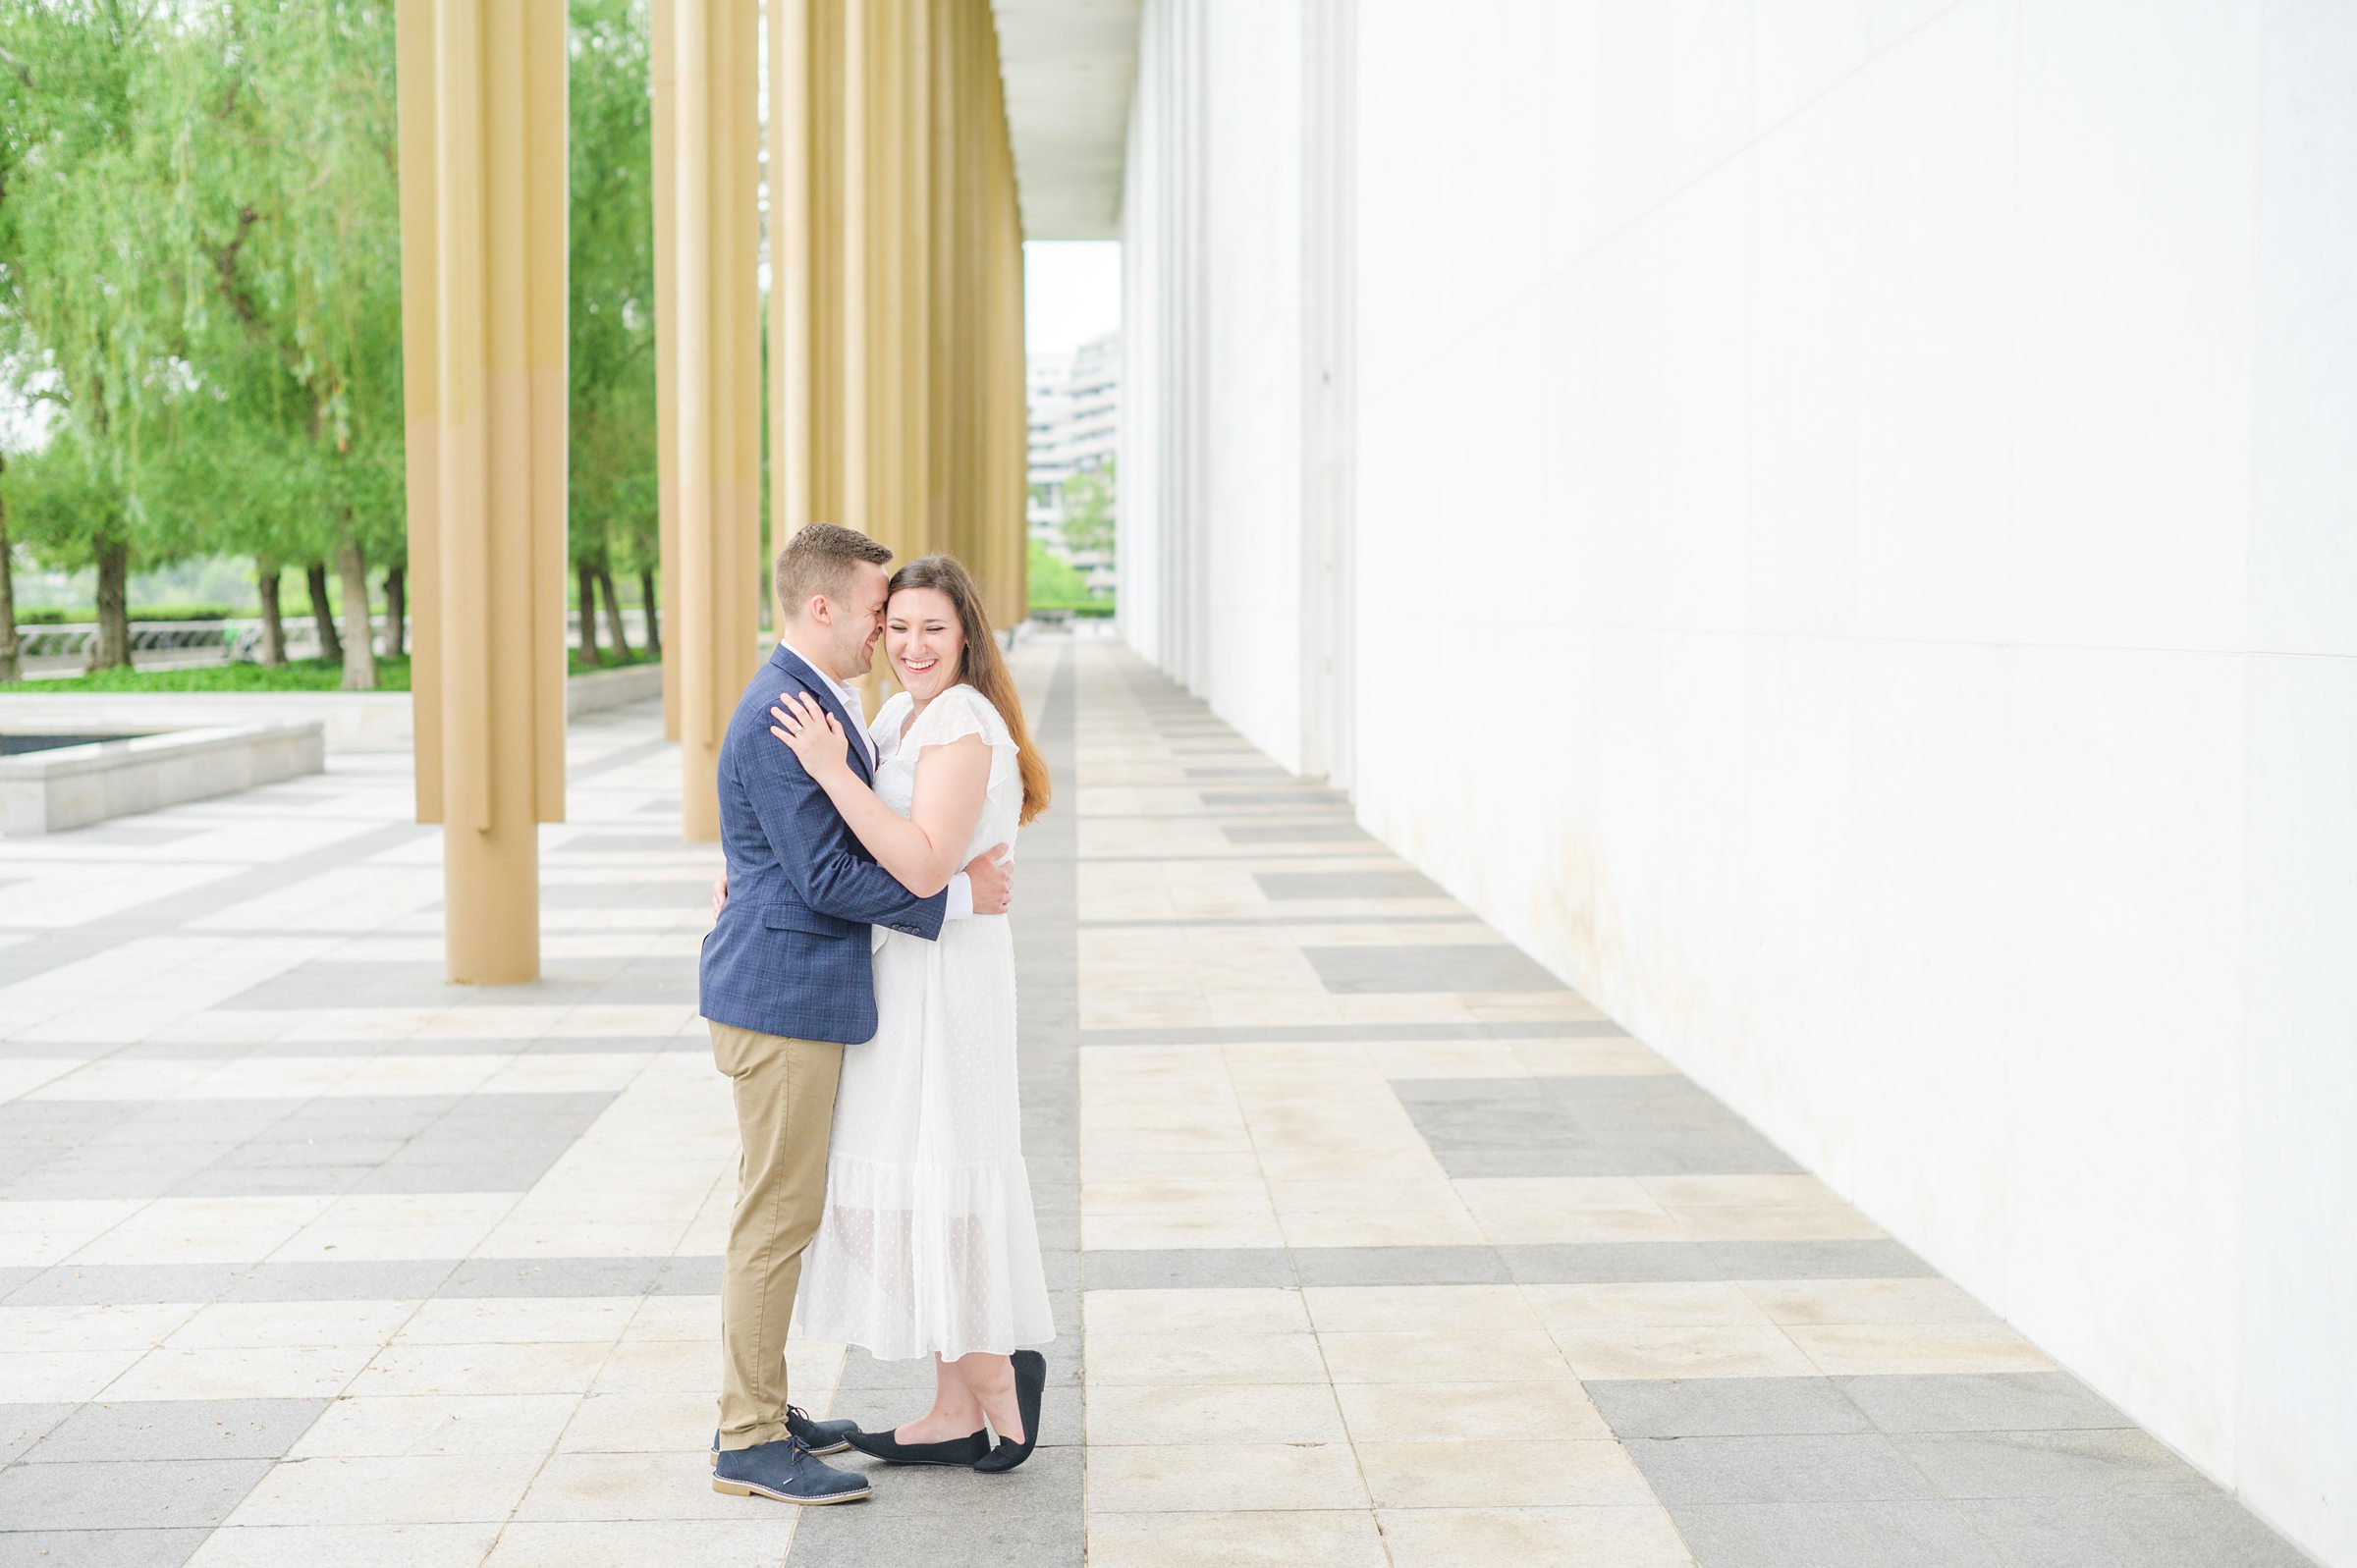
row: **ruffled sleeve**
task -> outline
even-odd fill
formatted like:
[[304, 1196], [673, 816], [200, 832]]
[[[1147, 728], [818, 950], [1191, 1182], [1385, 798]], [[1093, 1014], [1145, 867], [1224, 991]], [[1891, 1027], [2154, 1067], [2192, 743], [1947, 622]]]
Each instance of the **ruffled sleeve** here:
[[990, 786], [995, 789], [1015, 774], [1017, 748], [1004, 720], [985, 697], [968, 685], [952, 686], [929, 703], [906, 738], [905, 749], [913, 755], [931, 747], [953, 743], [970, 734], [980, 734], [993, 753]]

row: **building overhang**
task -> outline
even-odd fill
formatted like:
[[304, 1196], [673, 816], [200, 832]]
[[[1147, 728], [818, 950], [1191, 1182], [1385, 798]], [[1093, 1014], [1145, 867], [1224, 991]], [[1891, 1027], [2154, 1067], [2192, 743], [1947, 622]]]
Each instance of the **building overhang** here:
[[992, 0], [1024, 238], [1028, 241], [1113, 240], [1119, 237], [1128, 115], [1135, 71], [1141, 0]]

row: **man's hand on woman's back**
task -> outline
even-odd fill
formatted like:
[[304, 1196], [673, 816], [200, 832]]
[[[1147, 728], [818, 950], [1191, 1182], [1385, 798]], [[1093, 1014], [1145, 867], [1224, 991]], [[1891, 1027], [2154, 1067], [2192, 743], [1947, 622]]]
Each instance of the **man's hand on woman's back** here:
[[990, 848], [962, 868], [969, 881], [972, 893], [973, 911], [976, 915], [1002, 915], [1009, 911], [1012, 893], [1012, 863], [1008, 844], [1002, 843]]

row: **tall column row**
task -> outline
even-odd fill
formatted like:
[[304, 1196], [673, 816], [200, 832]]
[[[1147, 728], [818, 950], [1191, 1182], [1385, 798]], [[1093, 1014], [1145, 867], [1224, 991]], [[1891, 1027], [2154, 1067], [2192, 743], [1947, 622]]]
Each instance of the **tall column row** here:
[[[768, 199], [771, 536], [774, 546], [811, 519], [846, 523], [890, 544], [901, 558], [953, 550], [974, 570], [995, 624], [1011, 627], [1023, 611], [1027, 443], [1021, 322], [1021, 232], [989, 0], [768, 0]], [[667, 724], [681, 744], [684, 834], [690, 841], [718, 837], [715, 774], [724, 728], [757, 652], [755, 616], [771, 577], [759, 544], [758, 135], [755, 100], [760, 11], [747, 0], [655, 0], [653, 54], [656, 264]]]
[[901, 559], [950, 550], [973, 570], [995, 624], [1010, 628], [1023, 613], [1027, 442], [1021, 313], [1021, 230], [989, 0], [769, 0], [772, 311], [772, 531], [779, 539], [812, 518], [851, 525], [892, 546]]

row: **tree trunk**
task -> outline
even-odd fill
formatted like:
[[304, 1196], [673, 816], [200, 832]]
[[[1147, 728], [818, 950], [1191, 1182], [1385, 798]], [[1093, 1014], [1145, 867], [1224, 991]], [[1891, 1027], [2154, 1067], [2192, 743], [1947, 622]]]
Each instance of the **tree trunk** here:
[[347, 516], [339, 524], [336, 556], [344, 605], [342, 690], [374, 691], [378, 685], [363, 551]]
[[387, 655], [397, 658], [407, 655], [406, 598], [406, 568], [392, 566], [385, 573], [384, 588], [388, 610]]
[[[20, 649], [14, 607], [12, 548], [6, 522], [4, 498], [0, 498], [0, 682], [13, 682], [21, 679]], [[5, 457], [0, 455], [0, 472], [5, 470]]]
[[602, 664], [596, 625], [596, 578], [594, 568], [586, 563], [576, 563], [578, 606], [578, 637], [581, 654], [591, 664]]
[[311, 605], [311, 614], [316, 625], [321, 656], [330, 661], [340, 663], [344, 660], [343, 642], [335, 622], [329, 599], [325, 563], [314, 563], [305, 569]]
[[96, 635], [87, 667], [90, 671], [133, 667], [128, 613], [128, 545], [120, 540], [103, 543], [97, 548]]
[[261, 665], [266, 668], [282, 668], [287, 664], [285, 629], [281, 599], [281, 568], [275, 560], [260, 557], [256, 564], [256, 581], [262, 623]]
[[604, 600], [610, 638], [616, 649], [618, 662], [629, 664], [631, 657], [631, 651], [611, 569], [600, 567], [597, 576]]
[[654, 570], [650, 568], [640, 569], [638, 576], [642, 610], [646, 620], [646, 637], [650, 652], [659, 659], [662, 653], [661, 631], [655, 589]]

